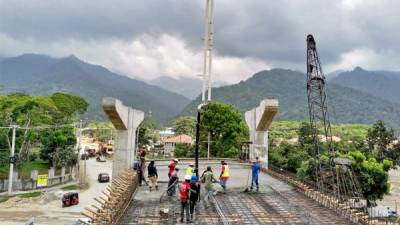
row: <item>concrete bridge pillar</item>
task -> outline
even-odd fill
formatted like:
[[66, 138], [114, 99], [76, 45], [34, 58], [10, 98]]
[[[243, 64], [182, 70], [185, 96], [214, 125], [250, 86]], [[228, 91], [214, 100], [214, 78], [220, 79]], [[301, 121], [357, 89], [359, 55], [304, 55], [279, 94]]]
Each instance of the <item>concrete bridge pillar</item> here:
[[264, 167], [268, 167], [268, 129], [278, 111], [279, 105], [278, 100], [274, 99], [266, 99], [261, 101], [259, 106], [250, 110], [245, 113], [245, 119], [250, 131], [250, 140], [253, 144], [250, 144], [250, 155], [249, 153], [250, 160], [254, 160], [258, 156]]
[[105, 97], [102, 102], [103, 109], [116, 129], [116, 138], [114, 142], [113, 165], [112, 174], [112, 178], [116, 178], [120, 173], [127, 169], [131, 167], [134, 161], [136, 133], [137, 128], [144, 119], [144, 112], [125, 106], [120, 100], [109, 97]]

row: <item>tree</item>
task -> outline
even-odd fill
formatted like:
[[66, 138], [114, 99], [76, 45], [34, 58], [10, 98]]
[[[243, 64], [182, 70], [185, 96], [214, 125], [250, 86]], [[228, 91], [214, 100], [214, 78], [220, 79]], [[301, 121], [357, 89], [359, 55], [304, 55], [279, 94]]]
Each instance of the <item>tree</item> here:
[[[373, 125], [373, 127], [372, 128], [368, 130], [367, 138], [367, 142], [369, 146], [369, 151], [368, 153], [376, 157], [379, 162], [381, 162], [385, 159], [389, 159], [395, 161], [397, 161], [396, 155], [392, 154], [391, 153], [391, 149], [388, 148], [391, 143], [395, 140], [394, 131], [391, 129], [387, 129], [385, 126], [383, 121], [379, 120]], [[390, 157], [395, 157], [393, 158]]]
[[[40, 153], [40, 157], [45, 160], [49, 161], [50, 165], [55, 166], [73, 165], [74, 159], [72, 156], [74, 151], [73, 148], [76, 143], [76, 138], [73, 130], [69, 127], [65, 127], [63, 128], [51, 129], [47, 129], [42, 132], [41, 139], [42, 147]], [[62, 157], [65, 156], [65, 158]]]
[[155, 134], [155, 123], [151, 117], [147, 116], [146, 116], [143, 121], [139, 126], [139, 133], [138, 142], [140, 146], [148, 145], [150, 142], [151, 140], [153, 143], [157, 141], [157, 137]]
[[[78, 115], [84, 113], [88, 107], [88, 103], [81, 97], [63, 93], [54, 93], [51, 97], [43, 96], [30, 96], [24, 93], [14, 93], [6, 96], [0, 96], [0, 126], [6, 126], [13, 124], [23, 127], [43, 127], [39, 129], [18, 129], [16, 137], [16, 156], [18, 157], [17, 166], [21, 165], [25, 162], [31, 160], [31, 148], [35, 145], [41, 144], [41, 153], [42, 159], [49, 160], [49, 163], [55, 166], [59, 166], [72, 165], [76, 163], [76, 156], [73, 149], [76, 143], [76, 139], [73, 126], [67, 126], [74, 121]], [[8, 164], [9, 151], [11, 139], [11, 130], [6, 130], [2, 129], [0, 132], [0, 169]], [[50, 125], [67, 125], [59, 128], [44, 128]]]
[[184, 116], [176, 119], [173, 123], [173, 127], [175, 131], [176, 134], [181, 135], [179, 134], [184, 134], [194, 137], [196, 126], [196, 122], [197, 124], [196, 118], [191, 116]]
[[377, 162], [375, 158], [367, 158], [362, 152], [358, 151], [354, 151], [349, 154], [352, 157], [353, 161], [352, 169], [358, 179], [358, 181], [362, 190], [363, 197], [367, 199], [368, 203], [375, 200], [382, 199], [385, 194], [389, 193], [390, 187], [388, 170], [393, 166], [391, 161], [385, 160], [381, 163]]
[[205, 142], [207, 139], [208, 133], [210, 133], [212, 143], [211, 148], [213, 156], [233, 156], [238, 154], [243, 142], [248, 140], [249, 130], [240, 112], [232, 106], [230, 105], [214, 102], [210, 102], [209, 104], [203, 107], [201, 118], [201, 138], [203, 145], [202, 150], [206, 152], [206, 148], [207, 144]]
[[176, 144], [174, 152], [174, 156], [179, 158], [190, 157], [194, 157], [194, 150], [193, 146], [185, 144]]
[[304, 146], [308, 144], [313, 144], [313, 142], [312, 131], [310, 123], [306, 122], [302, 122], [297, 132], [298, 136], [298, 141], [301, 146]]

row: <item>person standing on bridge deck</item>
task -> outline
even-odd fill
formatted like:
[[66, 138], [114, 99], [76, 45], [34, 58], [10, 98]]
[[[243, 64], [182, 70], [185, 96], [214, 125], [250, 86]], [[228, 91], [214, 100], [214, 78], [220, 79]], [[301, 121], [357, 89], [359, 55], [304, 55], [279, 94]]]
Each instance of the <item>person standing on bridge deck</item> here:
[[205, 195], [204, 199], [207, 200], [211, 196], [209, 195], [214, 195], [218, 192], [214, 189], [214, 182], [217, 182], [217, 179], [215, 178], [211, 168], [211, 166], [207, 166], [207, 167], [206, 171], [202, 174], [201, 178], [201, 182], [204, 183], [205, 191]]
[[190, 183], [191, 177], [189, 176], [185, 176], [185, 180], [181, 185], [179, 191], [180, 193], [179, 198], [180, 196], [181, 206], [181, 220], [179, 221], [183, 222], [184, 221], [185, 213], [186, 215], [186, 221], [189, 222], [190, 222], [189, 202]]
[[137, 171], [138, 176], [139, 186], [143, 185], [142, 184], [142, 180], [143, 181], [148, 185], [148, 184], [145, 178], [144, 171], [145, 173], [146, 164], [145, 159], [144, 157], [140, 157], [139, 167]]
[[259, 187], [258, 176], [260, 172], [261, 168], [260, 161], [259, 163], [259, 159], [260, 158], [256, 157], [256, 161], [253, 162], [252, 167], [252, 181], [250, 190], [253, 190], [253, 185], [257, 185], [256, 186], [257, 193], [259, 191]]
[[178, 173], [179, 172], [179, 168], [177, 167], [175, 167], [175, 170], [171, 176], [168, 183], [167, 194], [169, 196], [174, 196], [176, 192], [176, 186], [179, 180]]
[[175, 169], [178, 163], [178, 159], [174, 159], [168, 166], [169, 170], [168, 174], [169, 180], [175, 171]]
[[155, 165], [155, 161], [153, 160], [152, 160], [149, 165], [148, 168], [149, 187], [149, 188], [151, 192], [154, 186], [157, 191], [158, 189], [157, 181], [158, 177], [157, 169]]
[[200, 185], [198, 182], [198, 178], [195, 174], [191, 177], [190, 188], [190, 219], [193, 220], [193, 216], [195, 207], [197, 202], [200, 201]]
[[194, 173], [194, 163], [190, 163], [186, 171], [186, 176], [188, 176], [192, 177], [192, 176]]
[[223, 189], [222, 193], [226, 193], [227, 183], [228, 180], [230, 176], [230, 173], [229, 168], [226, 162], [225, 161], [221, 161], [221, 171], [219, 179], [220, 180], [220, 184]]

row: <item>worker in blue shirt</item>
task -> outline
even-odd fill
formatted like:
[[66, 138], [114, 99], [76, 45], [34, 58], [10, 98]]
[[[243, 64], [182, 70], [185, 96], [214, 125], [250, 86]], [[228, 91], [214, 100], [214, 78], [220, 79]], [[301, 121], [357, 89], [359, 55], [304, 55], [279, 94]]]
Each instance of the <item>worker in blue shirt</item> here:
[[261, 166], [259, 160], [258, 156], [257, 158], [256, 156], [256, 161], [253, 162], [252, 167], [252, 177], [251, 190], [253, 190], [253, 185], [255, 184], [257, 189], [257, 193], [259, 191], [259, 187], [258, 176], [261, 170]]

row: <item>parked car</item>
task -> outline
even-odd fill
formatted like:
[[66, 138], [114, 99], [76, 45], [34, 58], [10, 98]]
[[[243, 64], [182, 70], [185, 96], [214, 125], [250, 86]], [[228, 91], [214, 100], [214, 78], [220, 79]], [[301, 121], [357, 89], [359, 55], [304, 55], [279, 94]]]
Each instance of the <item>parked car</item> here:
[[110, 177], [108, 173], [101, 173], [99, 174], [98, 175], [98, 182], [102, 183], [104, 182], [108, 182], [110, 181]]
[[88, 160], [89, 158], [89, 156], [85, 153], [81, 155], [81, 160]]
[[398, 217], [397, 212], [398, 211], [390, 210], [388, 208], [388, 217], [391, 218], [397, 218]]
[[100, 155], [96, 157], [96, 161], [99, 162], [106, 162], [106, 160], [104, 156], [100, 156]]
[[89, 225], [91, 224], [91, 220], [88, 218], [79, 218], [79, 219], [75, 221], [73, 225]]
[[63, 207], [75, 205], [79, 204], [79, 196], [77, 192], [67, 192], [69, 193], [65, 193], [62, 198], [62, 205]]

